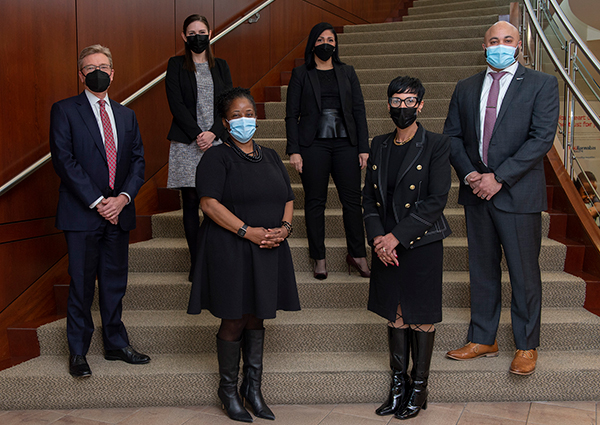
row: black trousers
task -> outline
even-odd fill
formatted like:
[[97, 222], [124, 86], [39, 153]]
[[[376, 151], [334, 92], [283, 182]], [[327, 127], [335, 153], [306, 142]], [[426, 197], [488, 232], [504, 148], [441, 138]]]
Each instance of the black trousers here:
[[303, 170], [301, 177], [305, 195], [305, 217], [310, 257], [317, 260], [325, 258], [325, 218], [324, 214], [326, 205], [329, 179], [330, 174], [336, 186], [339, 198], [342, 205], [344, 227], [348, 252], [352, 257], [365, 257], [366, 253], [361, 201], [361, 173], [357, 146], [352, 146], [348, 137], [339, 139], [316, 139], [310, 147], [300, 147], [300, 151], [303, 161]]

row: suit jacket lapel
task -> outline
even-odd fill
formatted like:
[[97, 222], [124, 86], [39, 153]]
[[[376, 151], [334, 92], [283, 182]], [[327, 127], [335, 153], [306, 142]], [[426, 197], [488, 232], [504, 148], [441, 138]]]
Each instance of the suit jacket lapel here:
[[481, 96], [483, 83], [486, 75], [486, 71], [482, 71], [477, 77], [474, 81], [473, 91], [472, 98], [472, 113], [473, 115], [477, 138], [478, 141], [481, 140], [481, 121], [480, 117], [481, 111], [480, 107], [481, 103]]
[[195, 73], [184, 69], [184, 71], [188, 76], [190, 87], [189, 89], [191, 90], [194, 97], [195, 103], [197, 103], [197, 85]]
[[316, 68], [314, 68], [310, 70], [309, 69], [308, 74], [314, 92], [315, 98], [320, 112], [321, 110], [321, 95], [320, 84], [319, 82]]
[[101, 134], [99, 126], [95, 115], [84, 91], [79, 95], [78, 104], [78, 109], [83, 121], [88, 129], [92, 138], [105, 162], [107, 161], [106, 156], [106, 151], [103, 143]]
[[492, 135], [493, 137], [496, 130], [499, 126], [499, 124], [506, 113], [506, 111], [510, 108], [514, 98], [519, 91], [525, 72], [525, 68], [520, 64], [519, 64], [517, 69], [502, 102], [501, 108], [497, 117]]
[[113, 114], [115, 121], [117, 137], [117, 165], [120, 160], [123, 149], [126, 141], [124, 136], [125, 130], [124, 121], [120, 109], [121, 105], [114, 101], [110, 100]]

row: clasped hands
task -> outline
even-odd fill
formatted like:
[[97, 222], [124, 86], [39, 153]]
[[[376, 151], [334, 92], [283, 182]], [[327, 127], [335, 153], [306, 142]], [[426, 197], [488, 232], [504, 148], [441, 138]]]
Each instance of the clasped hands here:
[[393, 265], [398, 266], [399, 264], [396, 251], [396, 246], [400, 243], [397, 239], [391, 232], [383, 236], [376, 236], [373, 241], [374, 250], [380, 260], [386, 265]]
[[196, 137], [196, 142], [199, 147], [203, 152], [207, 150], [211, 147], [212, 147], [212, 144], [216, 137], [216, 135], [210, 131], [205, 131], [201, 133]]
[[502, 188], [502, 184], [496, 181], [494, 173], [483, 173], [483, 174], [473, 171], [466, 178], [467, 182], [473, 191], [474, 194], [480, 198], [485, 200], [489, 200]]
[[260, 247], [270, 249], [277, 247], [283, 242], [288, 235], [288, 231], [284, 226], [277, 228], [269, 229], [262, 227], [248, 227], [246, 233], [245, 237]]
[[95, 206], [100, 215], [114, 225], [118, 224], [118, 217], [120, 213], [125, 206], [128, 202], [127, 196], [121, 194], [116, 197], [111, 197], [102, 199], [102, 201]]

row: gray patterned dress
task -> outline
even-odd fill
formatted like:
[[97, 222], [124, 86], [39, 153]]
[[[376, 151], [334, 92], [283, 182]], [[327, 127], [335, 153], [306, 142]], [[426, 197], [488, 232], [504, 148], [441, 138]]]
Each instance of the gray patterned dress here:
[[[170, 147], [168, 177], [167, 188], [195, 187], [195, 182], [196, 168], [203, 154], [203, 153], [195, 142], [188, 144], [172, 141]], [[195, 63], [196, 69], [195, 75], [197, 84], [197, 96], [196, 113], [198, 126], [204, 131], [210, 129], [214, 122], [214, 87], [211, 73], [207, 62]], [[222, 143], [218, 138], [213, 141], [213, 147]]]

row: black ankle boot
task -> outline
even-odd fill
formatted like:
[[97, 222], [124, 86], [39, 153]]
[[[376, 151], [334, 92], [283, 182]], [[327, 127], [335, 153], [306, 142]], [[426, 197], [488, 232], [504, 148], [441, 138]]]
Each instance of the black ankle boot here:
[[406, 406], [403, 410], [396, 412], [395, 417], [399, 419], [408, 419], [417, 416], [421, 409], [426, 410], [428, 393], [427, 387], [435, 336], [435, 331], [431, 332], [420, 332], [411, 330], [411, 348], [413, 363], [413, 367], [411, 373], [413, 381], [413, 388]]
[[256, 417], [267, 419], [274, 420], [275, 416], [265, 402], [261, 392], [261, 384], [263, 365], [264, 328], [261, 330], [245, 330], [243, 336], [243, 343], [242, 347], [243, 359], [243, 367], [244, 377], [241, 385], [240, 392], [241, 396], [251, 407]]
[[388, 340], [390, 360], [390, 367], [392, 371], [392, 381], [388, 400], [376, 410], [376, 414], [382, 416], [393, 414], [405, 408], [410, 392], [410, 379], [407, 372], [409, 360], [409, 328], [403, 329], [388, 327]]
[[252, 417], [244, 407], [239, 395], [237, 386], [239, 370], [240, 354], [241, 341], [236, 341], [232, 342], [222, 340], [217, 337], [217, 351], [219, 367], [220, 381], [218, 395], [228, 416], [233, 420], [245, 422], [253, 422]]

